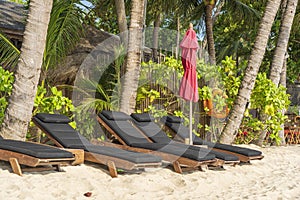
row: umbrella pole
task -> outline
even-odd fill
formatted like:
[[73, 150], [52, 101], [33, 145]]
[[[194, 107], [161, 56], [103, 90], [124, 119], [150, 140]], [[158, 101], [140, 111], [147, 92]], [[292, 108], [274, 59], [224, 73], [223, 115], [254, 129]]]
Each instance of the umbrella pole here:
[[192, 101], [190, 101], [190, 106], [189, 113], [190, 111], [189, 116], [189, 141], [190, 145], [193, 145], [192, 132]]

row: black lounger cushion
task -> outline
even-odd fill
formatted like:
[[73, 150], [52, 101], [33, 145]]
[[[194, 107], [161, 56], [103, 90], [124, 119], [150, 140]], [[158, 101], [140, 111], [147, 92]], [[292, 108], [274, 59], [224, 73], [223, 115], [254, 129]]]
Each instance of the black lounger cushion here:
[[6, 150], [31, 156], [34, 157], [43, 159], [64, 158], [72, 158], [73, 156], [71, 152], [66, 151], [56, 148], [50, 146], [33, 143], [14, 140], [10, 140], [2, 139], [4, 140], [0, 140], [0, 149]]
[[[182, 143], [177, 143], [171, 140], [163, 130], [154, 122], [137, 122], [137, 120], [133, 119], [133, 122], [138, 126], [140, 130], [152, 140], [156, 143], [174, 143], [174, 145], [179, 147], [179, 145], [181, 149], [187, 149], [192, 151], [194, 150], [197, 152], [201, 151], [204, 152], [209, 153], [209, 152], [214, 154], [217, 158], [227, 161], [237, 161], [238, 157], [229, 154], [216, 152], [214, 151], [205, 149], [205, 148], [201, 150], [201, 148], [190, 145], [180, 144]], [[180, 123], [173, 123], [176, 124], [182, 124]], [[140, 114], [135, 114], [138, 115], [142, 115]]]
[[140, 122], [150, 122], [154, 120], [154, 116], [153, 118], [149, 113], [132, 113], [131, 116], [133, 118], [137, 121]]
[[[110, 119], [106, 116], [104, 115], [104, 111], [103, 111], [97, 115], [113, 130], [113, 131], [117, 133], [122, 140], [128, 145], [131, 146], [131, 143], [147, 143], [148, 141], [137, 129], [133, 128], [131, 123], [129, 121], [125, 120], [116, 120]], [[131, 118], [128, 114], [127, 117]]]
[[[193, 139], [193, 144], [196, 145], [206, 145], [211, 148], [215, 148], [233, 152], [241, 154], [247, 156], [260, 156], [262, 153], [263, 152], [252, 149], [230, 145], [218, 143], [215, 143], [202, 140], [201, 138], [192, 133]], [[176, 134], [182, 138], [185, 138], [189, 137], [189, 129], [181, 123], [173, 123], [169, 121], [166, 120], [165, 125], [172, 129]]]
[[104, 155], [118, 158], [127, 160], [128, 161], [136, 163], [150, 163], [161, 162], [161, 158], [157, 156], [148, 154], [130, 151], [117, 148], [113, 147], [106, 146], [92, 145], [93, 144], [86, 146], [86, 148], [88, 151], [89, 152], [97, 154], [101, 154]]
[[34, 115], [42, 121], [48, 123], [68, 123], [72, 121], [67, 117], [68, 116], [57, 114], [53, 114], [43, 113], [39, 113], [36, 115]]
[[175, 143], [171, 144], [173, 143], [164, 144], [166, 143], [133, 143], [132, 146], [133, 147], [150, 149], [151, 150], [162, 152], [175, 155], [181, 157], [183, 157], [191, 159], [198, 161], [202, 161], [211, 160], [216, 158], [214, 154], [209, 153], [209, 151], [205, 151], [203, 148], [203, 151], [196, 150], [188, 148], [188, 146], [181, 146]]
[[[113, 130], [118, 134], [118, 135], [128, 146], [153, 150], [167, 153], [175, 155], [181, 156], [199, 161], [215, 159], [215, 155], [211, 154], [207, 151], [196, 151], [185, 146], [180, 146], [180, 147], [176, 144], [171, 144], [172, 141], [165, 134], [161, 139], [159, 134], [155, 137], [156, 134], [152, 135], [156, 138], [155, 139], [159, 138], [158, 140], [163, 143], [152, 143], [147, 140], [144, 135], [140, 133], [140, 131], [133, 126], [129, 121], [114, 120], [110, 120], [105, 116], [101, 113], [98, 114], [101, 119]], [[136, 123], [148, 124], [153, 122], [138, 122]], [[150, 131], [155, 133], [157, 129]]]
[[101, 114], [103, 114], [106, 118], [110, 120], [114, 120], [123, 121], [130, 120], [130, 116], [122, 112], [112, 111], [114, 112], [110, 111], [104, 110], [106, 111], [102, 111]]
[[32, 118], [46, 131], [56, 140], [63, 146], [66, 148], [82, 149], [87, 152], [91, 152], [92, 153], [105, 155], [127, 160], [132, 162], [139, 163], [148, 163], [161, 162], [161, 158], [157, 157], [157, 156], [141, 153], [123, 150], [118, 148], [102, 146], [94, 145], [87, 140], [87, 139], [74, 129], [67, 123], [44, 122], [35, 116]]
[[[42, 121], [37, 115], [32, 118], [36, 121], [34, 122], [38, 123], [46, 131], [57, 141], [65, 148], [74, 148], [74, 145], [77, 145], [77, 148], [86, 150], [86, 146], [90, 144], [90, 142], [78, 132], [67, 123], [47, 122]], [[40, 116], [47, 115], [43, 113], [44, 114], [40, 114]]]

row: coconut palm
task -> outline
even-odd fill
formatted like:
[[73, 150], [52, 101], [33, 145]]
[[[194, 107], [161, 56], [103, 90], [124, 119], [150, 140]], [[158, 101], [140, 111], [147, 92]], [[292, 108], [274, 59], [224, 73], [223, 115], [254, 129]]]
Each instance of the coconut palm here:
[[228, 119], [228, 123], [225, 126], [223, 131], [221, 135], [220, 142], [225, 143], [232, 143], [237, 133], [243, 117], [244, 112], [246, 108], [247, 102], [249, 102], [251, 92], [254, 87], [254, 85], [258, 72], [260, 66], [264, 55], [268, 40], [272, 25], [280, 5], [281, 0], [268, 0], [267, 4], [263, 18], [262, 18], [254, 46], [253, 47], [243, 80], [239, 89], [239, 91]]
[[220, 1], [212, 0], [189, 0], [190, 4], [188, 12], [191, 13], [193, 20], [197, 20], [200, 27], [203, 27], [204, 22], [200, 20], [203, 16], [205, 20], [205, 35], [207, 40], [207, 44], [210, 62], [211, 64], [215, 64], [216, 62], [215, 48], [213, 31], [214, 21], [219, 14], [227, 14], [234, 17], [238, 22], [243, 20], [250, 24], [257, 20], [259, 16], [259, 14], [256, 10], [246, 4], [249, 1], [241, 0], [218, 0]]
[[213, 20], [212, 16], [214, 7], [215, 7], [216, 1], [214, 0], [204, 0], [205, 8], [205, 17], [206, 35], [208, 43], [208, 51], [210, 64], [215, 65], [216, 63], [216, 59], [214, 42], [213, 31]]
[[19, 58], [20, 52], [18, 48], [2, 33], [0, 33], [0, 53], [1, 51], [0, 58], [0, 65], [4, 66], [6, 68], [12, 70], [10, 71], [14, 71], [14, 68], [17, 64], [17, 62]]
[[[285, 55], [286, 53], [291, 30], [298, 2], [298, 0], [285, 0], [287, 1], [282, 1], [282, 4], [283, 10], [281, 22], [278, 39], [273, 58], [271, 66], [270, 77], [270, 78], [275, 85], [277, 85], [280, 83], [280, 79], [282, 76], [283, 69], [284, 67]], [[261, 146], [263, 142], [267, 132], [263, 132], [260, 136], [258, 143]], [[279, 136], [281, 137], [281, 144], [285, 144], [284, 133], [283, 129], [279, 132]], [[283, 125], [282, 125], [282, 129], [285, 126]], [[282, 82], [284, 81], [286, 80], [282, 80]]]
[[143, 24], [144, 8], [145, 0], [132, 0], [131, 8], [131, 12], [130, 17], [131, 15], [129, 30], [128, 48], [127, 52], [126, 68], [126, 72], [124, 76], [122, 87], [122, 92], [120, 102], [120, 110], [126, 113], [130, 113], [134, 112], [135, 108], [136, 101], [136, 94], [138, 86], [141, 58], [142, 33]]
[[27, 22], [25, 29], [23, 44], [22, 44], [20, 57], [15, 74], [15, 82], [13, 85], [12, 93], [9, 99], [9, 104], [6, 110], [1, 130], [1, 135], [5, 138], [9, 138], [21, 140], [25, 140], [27, 131], [28, 124], [31, 119], [34, 100], [40, 75], [43, 59], [43, 55], [46, 44], [46, 40], [48, 25], [50, 18], [50, 14], [52, 7], [52, 0], [47, 0], [41, 1], [35, 0], [31, 0], [29, 6], [29, 10]]
[[[83, 33], [82, 30], [83, 30], [81, 21], [80, 12], [81, 10], [75, 4], [79, 2], [78, 0], [68, 1], [64, 1], [54, 0], [50, 20], [48, 27], [48, 31], [45, 50], [43, 60], [43, 69], [45, 70], [50, 67], [54, 67], [68, 52], [74, 48], [75, 44], [79, 41], [80, 37]], [[0, 52], [5, 52], [0, 55], [0, 63], [3, 64], [8, 65], [13, 68], [14, 68], [17, 63], [19, 57], [20, 51], [2, 34], [0, 34]]]
[[273, 58], [271, 66], [270, 77], [271, 80], [277, 85], [279, 84], [280, 76], [281, 73], [284, 60], [287, 49], [290, 33], [292, 26], [294, 17], [298, 2], [298, 0], [288, 0], [285, 8], [284, 11], [281, 22], [278, 39]]
[[117, 16], [119, 31], [121, 33], [120, 36], [121, 41], [126, 44], [127, 42], [127, 34], [126, 34], [128, 30], [126, 15], [125, 4], [124, 0], [115, 0], [115, 4]]

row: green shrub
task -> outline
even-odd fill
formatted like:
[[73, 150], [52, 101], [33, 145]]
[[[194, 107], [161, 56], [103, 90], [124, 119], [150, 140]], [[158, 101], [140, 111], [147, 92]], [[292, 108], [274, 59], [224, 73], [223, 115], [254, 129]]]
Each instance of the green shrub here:
[[256, 80], [255, 86], [252, 92], [250, 100], [250, 109], [256, 109], [261, 115], [265, 115], [264, 119], [253, 118], [247, 111], [243, 120], [242, 125], [242, 129], [247, 129], [249, 133], [252, 133], [247, 136], [253, 138], [248, 140], [254, 140], [258, 138], [258, 134], [262, 131], [267, 131], [267, 132], [272, 143], [273, 142], [280, 143], [280, 138], [278, 134], [280, 130], [282, 130], [281, 126], [287, 118], [281, 111], [287, 109], [290, 103], [289, 96], [286, 92], [286, 88], [282, 86], [277, 87], [270, 79], [268, 79], [265, 73], [259, 73]]
[[3, 121], [4, 113], [6, 108], [8, 104], [8, 98], [10, 95], [12, 91], [12, 87], [14, 80], [14, 78], [13, 73], [8, 71], [4, 69], [0, 66], [0, 123], [4, 122]]

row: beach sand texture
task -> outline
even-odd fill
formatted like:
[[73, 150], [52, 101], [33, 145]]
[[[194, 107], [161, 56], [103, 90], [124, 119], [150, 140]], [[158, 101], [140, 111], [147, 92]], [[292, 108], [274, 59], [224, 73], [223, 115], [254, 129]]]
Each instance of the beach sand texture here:
[[[196, 171], [182, 174], [178, 174], [167, 168], [161, 168], [148, 170], [139, 174], [122, 174], [115, 178], [111, 178], [104, 168], [94, 164], [84, 164], [80, 166], [68, 166], [61, 168], [66, 172], [44, 172], [24, 173], [23, 178], [10, 172], [9, 164], [5, 162], [0, 162], [0, 199], [7, 200], [11, 199], [34, 200], [46, 199], [82, 200], [80, 199], [90, 200], [95, 199], [99, 200], [114, 199], [124, 200], [147, 199], [175, 200], [202, 199], [262, 199], [271, 200], [300, 199], [300, 145], [296, 145], [283, 147], [271, 147], [261, 148], [251, 145], [242, 145], [262, 151], [265, 156], [263, 160], [252, 161], [251, 165], [240, 165], [233, 167], [228, 167], [224, 170], [220, 170]], [[83, 195], [88, 192], [92, 192], [90, 198]]]

